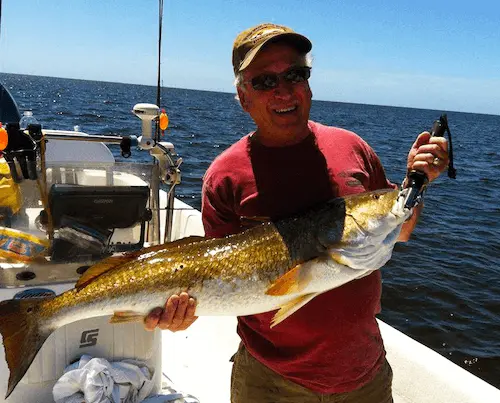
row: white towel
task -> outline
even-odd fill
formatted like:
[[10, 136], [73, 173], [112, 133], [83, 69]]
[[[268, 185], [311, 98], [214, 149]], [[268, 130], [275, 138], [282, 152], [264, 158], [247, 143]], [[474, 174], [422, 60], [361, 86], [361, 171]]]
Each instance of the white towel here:
[[175, 386], [170, 378], [164, 373], [163, 374], [162, 390], [160, 394], [150, 396], [142, 403], [201, 403], [195, 396], [183, 392], [178, 390]]
[[143, 401], [151, 392], [153, 387], [152, 379], [154, 375], [143, 363], [133, 360], [125, 360], [111, 363], [104, 359], [83, 355], [80, 360], [67, 367], [64, 374], [55, 384], [53, 390], [53, 396], [56, 403], [134, 403]]

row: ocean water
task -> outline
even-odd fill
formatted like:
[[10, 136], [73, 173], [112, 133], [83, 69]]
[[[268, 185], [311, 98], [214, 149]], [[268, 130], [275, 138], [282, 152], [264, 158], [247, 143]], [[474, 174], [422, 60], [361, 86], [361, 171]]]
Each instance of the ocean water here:
[[[319, 101], [313, 101], [311, 118], [322, 123], [341, 127], [354, 131], [364, 138], [378, 153], [391, 180], [398, 183], [404, 178], [407, 153], [417, 134], [429, 128], [442, 112], [447, 112], [453, 141], [457, 180], [452, 180], [444, 175], [430, 186], [426, 195], [424, 212], [410, 242], [396, 245], [392, 260], [383, 268], [383, 290], [381, 319], [495, 386], [500, 387], [500, 137], [500, 116]], [[6, 74], [0, 74], [0, 79], [14, 96], [21, 110], [30, 109], [45, 128], [71, 129], [78, 124], [84, 132], [96, 134], [140, 135], [140, 121], [130, 112], [134, 104], [141, 102], [156, 102], [156, 88], [149, 86]], [[181, 167], [183, 180], [177, 191], [178, 197], [196, 208], [200, 207], [201, 178], [211, 161], [222, 151], [253, 128], [253, 121], [242, 111], [233, 94], [166, 88], [162, 91], [162, 106], [166, 108], [170, 121], [166, 140], [173, 142], [184, 162]], [[113, 148], [114, 155], [120, 160], [119, 148]]]

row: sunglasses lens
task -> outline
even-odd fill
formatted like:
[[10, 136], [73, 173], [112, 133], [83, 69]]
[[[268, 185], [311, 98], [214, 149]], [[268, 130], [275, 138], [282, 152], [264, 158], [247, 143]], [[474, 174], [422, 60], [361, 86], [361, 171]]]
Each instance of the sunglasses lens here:
[[292, 83], [297, 83], [302, 82], [310, 78], [310, 68], [306, 67], [298, 67], [300, 68], [296, 68], [289, 70], [286, 75], [285, 73], [284, 79]]
[[278, 82], [278, 78], [277, 75], [271, 74], [264, 74], [259, 76], [255, 77], [251, 80], [252, 86], [255, 90], [268, 90], [276, 87]]
[[285, 72], [278, 75], [276, 74], [263, 74], [258, 76], [251, 79], [251, 84], [254, 90], [264, 91], [272, 89], [277, 87], [279, 79], [282, 78], [288, 82], [294, 84], [306, 81], [310, 76], [310, 67], [294, 67]]

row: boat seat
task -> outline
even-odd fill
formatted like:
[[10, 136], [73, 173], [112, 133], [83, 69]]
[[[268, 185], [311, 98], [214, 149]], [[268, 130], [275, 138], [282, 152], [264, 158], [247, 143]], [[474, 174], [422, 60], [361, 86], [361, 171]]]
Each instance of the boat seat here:
[[85, 142], [85, 147], [82, 147], [82, 141], [62, 140], [49, 140], [46, 149], [45, 158], [47, 167], [62, 166], [79, 167], [90, 165], [103, 167], [107, 166], [111, 167], [115, 162], [115, 158], [109, 149], [105, 144], [98, 142]]
[[0, 121], [4, 124], [14, 122], [20, 122], [21, 116], [17, 104], [8, 90], [1, 82], [0, 85]]

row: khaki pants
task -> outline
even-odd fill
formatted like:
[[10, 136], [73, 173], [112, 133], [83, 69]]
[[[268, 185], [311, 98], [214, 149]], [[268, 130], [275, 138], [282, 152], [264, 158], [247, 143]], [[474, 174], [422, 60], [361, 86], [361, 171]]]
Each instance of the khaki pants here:
[[337, 394], [319, 394], [293, 382], [287, 380], [265, 366], [252, 357], [245, 348], [241, 345], [235, 356], [231, 380], [231, 403], [318, 403], [322, 402], [333, 403], [393, 403], [391, 386], [392, 382], [392, 369], [386, 360], [381, 370], [371, 382], [354, 391]]

